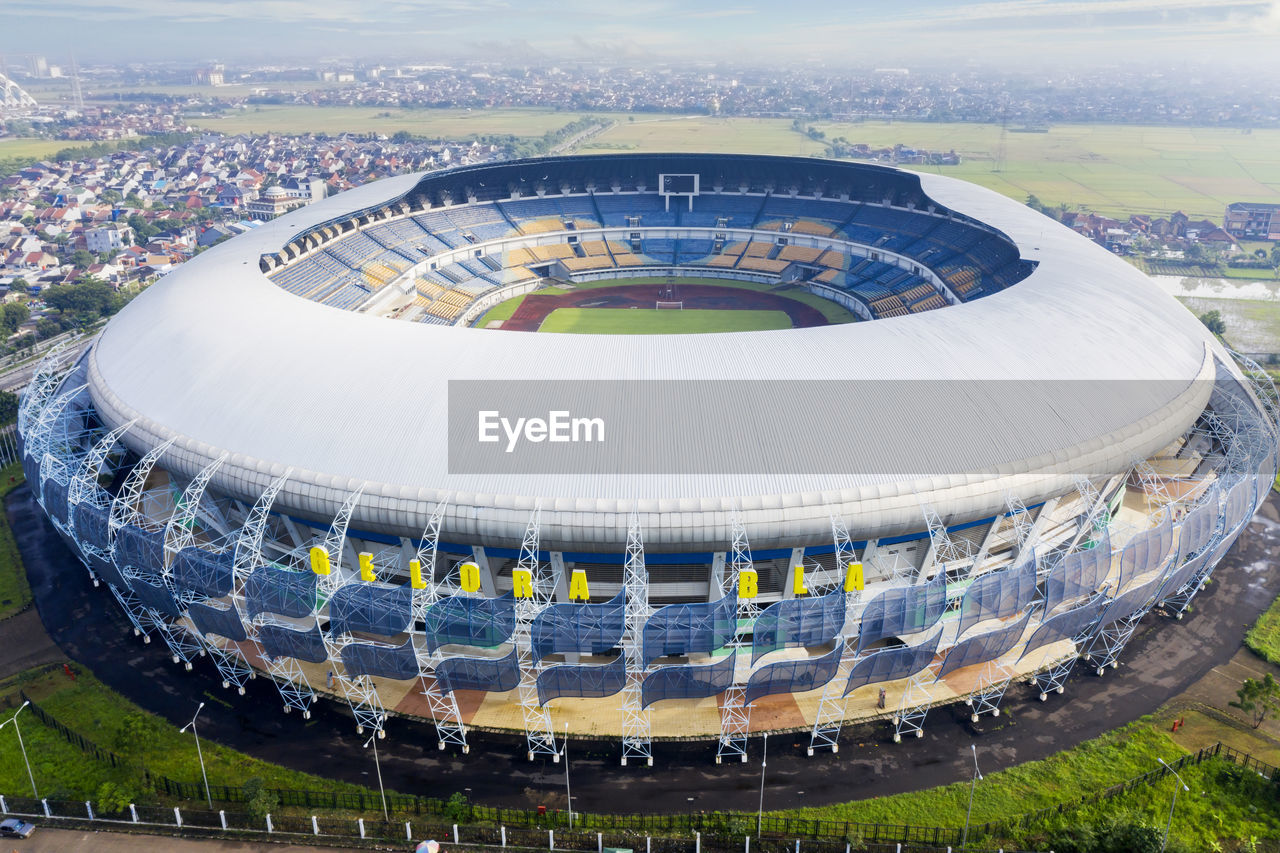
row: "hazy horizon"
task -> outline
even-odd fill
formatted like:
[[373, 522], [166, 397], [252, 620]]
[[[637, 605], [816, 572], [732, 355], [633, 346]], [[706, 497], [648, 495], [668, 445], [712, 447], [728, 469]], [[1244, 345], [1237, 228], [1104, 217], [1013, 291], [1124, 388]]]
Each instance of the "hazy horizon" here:
[[944, 62], [976, 61], [986, 65], [1143, 62], [1240, 65], [1280, 69], [1280, 0], [992, 0], [976, 3], [919, 0], [915, 3], [857, 2], [842, 5], [795, 0], [779, 11], [775, 4], [743, 0], [731, 6], [644, 0], [623, 4], [562, 0], [554, 5], [502, 0], [434, 0], [428, 4], [390, 0], [371, 8], [344, 0], [264, 0], [257, 2], [194, 0], [7, 0], [0, 51], [12, 64], [23, 54], [43, 53], [55, 64], [74, 55], [80, 62], [185, 61], [195, 65], [214, 60], [251, 64], [315, 62], [326, 56], [404, 64], [487, 58], [523, 63], [590, 60], [644, 64], [708, 59], [775, 64], [815, 61], [833, 65], [925, 66]]

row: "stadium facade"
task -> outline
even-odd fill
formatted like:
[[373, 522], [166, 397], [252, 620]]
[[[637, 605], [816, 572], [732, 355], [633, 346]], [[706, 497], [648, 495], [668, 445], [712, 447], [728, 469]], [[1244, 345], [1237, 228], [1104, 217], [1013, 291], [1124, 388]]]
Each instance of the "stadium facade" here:
[[[554, 729], [619, 737], [622, 761], [650, 759], [653, 738], [707, 736], [718, 758], [744, 756], [750, 730], [808, 728], [812, 749], [835, 746], [844, 720], [886, 717], [896, 738], [921, 732], [929, 707], [955, 700], [996, 715], [1005, 692], [1027, 681], [1045, 700], [1083, 659], [1100, 674], [1115, 663], [1140, 620], [1153, 610], [1180, 618], [1262, 501], [1277, 471], [1274, 389], [1257, 366], [1228, 351], [1190, 314], [1134, 268], [1023, 205], [956, 179], [832, 161], [735, 155], [622, 155], [516, 161], [384, 180], [297, 210], [201, 255], [132, 301], [79, 359], [46, 358], [23, 399], [19, 419], [26, 472], [49, 519], [146, 640], [159, 637], [179, 664], [210, 658], [229, 687], [264, 673], [275, 681], [286, 711], [307, 712], [319, 691], [349, 703], [359, 727], [381, 731], [390, 711], [434, 720], [441, 746], [465, 748], [470, 725], [524, 730], [530, 756], [559, 756]], [[780, 293], [812, 293], [847, 307], [860, 322], [779, 331], [692, 335], [559, 335], [474, 328], [486, 309], [554, 282], [569, 285], [641, 275], [743, 281]], [[545, 444], [508, 455], [468, 431], [478, 411], [608, 412], [632, 427], [619, 448]]]

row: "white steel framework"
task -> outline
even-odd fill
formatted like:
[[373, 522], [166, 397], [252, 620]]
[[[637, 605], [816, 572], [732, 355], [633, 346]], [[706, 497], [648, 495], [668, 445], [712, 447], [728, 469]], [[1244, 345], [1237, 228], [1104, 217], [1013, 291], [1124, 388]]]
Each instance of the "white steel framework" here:
[[622, 695], [623, 730], [621, 765], [625, 767], [630, 759], [643, 759], [649, 767], [653, 765], [650, 712], [642, 704], [642, 684], [647, 671], [642, 648], [643, 628], [650, 615], [648, 600], [648, 576], [645, 560], [642, 531], [638, 515], [633, 513], [629, 519], [626, 558], [624, 569], [625, 621], [622, 645], [626, 659], [626, 683]]
[[[464, 754], [469, 752], [465, 728], [453, 691], [440, 691], [434, 672], [442, 657], [439, 649], [429, 655], [418, 649], [419, 681], [437, 732], [438, 749], [443, 750], [449, 745], [458, 746]], [[450, 590], [448, 572], [441, 582], [436, 581], [439, 534], [448, 503], [442, 500], [435, 507], [427, 523], [414, 559], [423, 582], [422, 589], [414, 589], [413, 600], [414, 624], [422, 623], [429, 608], [440, 600], [442, 587], [451, 594], [457, 589], [456, 578]]]
[[742, 572], [754, 569], [747, 533], [740, 511], [735, 511], [732, 520], [732, 539], [723, 591], [737, 597], [736, 622], [733, 638], [728, 645], [729, 653], [736, 659], [733, 683], [724, 693], [720, 710], [720, 731], [717, 748], [716, 763], [721, 763], [725, 757], [738, 756], [741, 762], [747, 761], [746, 747], [749, 730], [750, 707], [744, 704], [746, 684], [739, 679], [736, 665], [738, 656], [746, 645], [747, 626], [752, 625], [761, 611], [755, 598], [739, 596], [739, 580]]
[[[824, 687], [810, 735], [810, 743], [807, 749], [808, 756], [812, 756], [817, 748], [829, 746], [833, 754], [838, 752], [838, 740], [847, 705], [844, 688], [857, 661], [857, 642], [846, 642], [849, 624], [852, 619], [852, 610], [860, 595], [859, 591], [845, 586], [845, 624], [835, 641], [844, 644], [839, 666], [835, 677]], [[834, 547], [835, 566], [837, 575], [847, 572], [850, 564], [856, 561], [856, 552], [846, 524], [842, 518], [832, 513], [830, 517]]]
[[518, 692], [526, 737], [527, 755], [531, 761], [538, 755], [551, 757], [554, 764], [560, 761], [560, 751], [554, 734], [550, 711], [540, 703], [537, 688], [537, 679], [542, 669], [540, 661], [535, 660], [532, 650], [532, 625], [538, 614], [552, 603], [557, 580], [552, 569], [544, 571], [543, 564], [539, 557], [539, 531], [542, 505], [538, 504], [532, 512], [524, 534], [516, 571], [528, 572], [532, 587], [532, 597], [516, 598], [516, 625], [513, 641], [516, 647], [520, 676]]
[[259, 619], [250, 617], [245, 598], [245, 584], [254, 570], [266, 564], [263, 549], [264, 537], [275, 499], [288, 480], [291, 469], [272, 482], [253, 505], [236, 541], [233, 561], [234, 587], [232, 600], [243, 623], [249, 640], [254, 646], [273, 681], [283, 702], [283, 710], [286, 714], [295, 709], [300, 711], [304, 719], [309, 719], [311, 706], [315, 699], [315, 694], [298, 661], [287, 657], [276, 658], [266, 654], [258, 640], [257, 631]]

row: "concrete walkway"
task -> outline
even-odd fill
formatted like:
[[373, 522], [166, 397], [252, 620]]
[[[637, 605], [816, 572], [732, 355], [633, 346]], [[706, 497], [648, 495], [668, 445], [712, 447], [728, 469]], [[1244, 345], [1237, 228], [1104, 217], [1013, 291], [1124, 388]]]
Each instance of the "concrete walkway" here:
[[[76, 853], [138, 853], [142, 851], [162, 851], [166, 853], [218, 853], [222, 851], [244, 853], [251, 851], [274, 851], [286, 847], [299, 853], [320, 852], [328, 853], [339, 848], [331, 847], [241, 842], [215, 839], [189, 839], [172, 836], [145, 835], [110, 831], [97, 832], [57, 829], [41, 825], [30, 838], [22, 841], [0, 841], [0, 853]], [[413, 849], [407, 845], [403, 849]]]

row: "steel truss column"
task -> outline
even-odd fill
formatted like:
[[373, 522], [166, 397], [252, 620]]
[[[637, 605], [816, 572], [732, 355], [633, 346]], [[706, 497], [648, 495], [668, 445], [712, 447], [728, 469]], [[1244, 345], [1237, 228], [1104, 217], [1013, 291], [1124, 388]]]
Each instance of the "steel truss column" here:
[[541, 662], [534, 659], [531, 643], [532, 624], [538, 614], [552, 603], [557, 579], [552, 571], [544, 571], [539, 555], [541, 503], [532, 512], [524, 535], [516, 571], [528, 572], [532, 583], [532, 597], [516, 599], [516, 629], [512, 639], [516, 647], [520, 676], [518, 695], [524, 723], [528, 759], [532, 761], [538, 755], [550, 756], [555, 764], [559, 762], [560, 754], [549, 710], [539, 702], [536, 682], [542, 669]]
[[[384, 738], [386, 714], [371, 676], [363, 675], [353, 677], [346, 672], [340, 652], [353, 641], [348, 634], [335, 635], [331, 632], [321, 632], [334, 681], [350, 708], [356, 721], [358, 734], [363, 734], [366, 728], [373, 728], [378, 738]], [[347, 545], [347, 531], [351, 517], [363, 491], [363, 485], [352, 492], [340, 507], [321, 544], [329, 560], [329, 573], [318, 575], [318, 586], [327, 601], [343, 584], [359, 582], [352, 573], [344, 570], [343, 555]]]
[[40, 411], [30, 429], [30, 436], [25, 445], [25, 449], [32, 457], [40, 460], [38, 481], [30, 483], [38, 503], [46, 512], [46, 516], [58, 531], [71, 542], [75, 541], [70, 529], [70, 500], [65, 508], [68, 521], [64, 524], [45, 502], [45, 483], [52, 481], [67, 487], [68, 499], [70, 491], [70, 482], [79, 465], [77, 450], [64, 424], [60, 432], [61, 441], [54, 441], [55, 433], [74, 397], [83, 391], [85, 386], [80, 386], [58, 396]]
[[[117, 531], [126, 524], [148, 524], [149, 520], [144, 516], [139, 507], [146, 490], [146, 482], [161, 456], [171, 448], [176, 439], [170, 439], [148, 451], [128, 474], [121, 489], [112, 502], [108, 525], [112, 559], [127, 582], [140, 578], [138, 573], [120, 565], [117, 559]], [[149, 643], [152, 632], [158, 633], [169, 648], [174, 663], [185, 663], [187, 669], [198, 649], [183, 641], [170, 626], [164, 615], [144, 606], [131, 590], [116, 590], [112, 587], [134, 625], [136, 633], [142, 633], [144, 643]]]
[[[176, 511], [170, 518], [165, 530], [166, 580], [171, 582], [174, 562], [182, 550], [195, 544], [195, 528], [200, 516], [202, 499], [212, 477], [229, 456], [224, 453], [200, 471], [183, 492]], [[222, 677], [222, 688], [227, 689], [234, 685], [240, 695], [245, 694], [245, 686], [253, 676], [253, 672], [238, 646], [229, 639], [205, 636], [193, 624], [180, 624], [200, 647], [199, 655], [209, 657]], [[170, 583], [176, 600], [185, 616], [191, 604], [206, 597], [179, 589]], [[213, 548], [213, 543], [205, 543], [206, 547]]]
[[[1041, 670], [1028, 682], [1038, 689], [1040, 702], [1046, 701], [1050, 692], [1062, 695], [1065, 691], [1065, 684], [1083, 654], [1083, 650], [1094, 634], [1097, 621], [1096, 617], [1095, 620], [1084, 626], [1071, 638], [1074, 648], [1074, 653], [1068, 657], [1054, 661], [1046, 667], [1044, 665], [1050, 653], [1046, 650], [1041, 658]], [[1101, 610], [1097, 616], [1101, 617]]]
[[1081, 540], [1094, 534], [1102, 527], [1109, 525], [1105, 492], [1099, 490], [1092, 481], [1085, 477], [1077, 477], [1074, 482], [1081, 501], [1088, 509], [1085, 515], [1081, 519], [1076, 533], [1065, 542], [1061, 552], [1066, 553], [1077, 547]]
[[17, 416], [17, 428], [25, 443], [34, 420], [44, 409], [55, 395], [64, 371], [63, 360], [65, 345], [60, 343], [50, 350], [41, 360], [35, 370], [25, 392], [20, 398]]
[[[433, 673], [443, 657], [440, 651], [425, 655], [418, 648], [419, 681], [436, 729], [439, 750], [443, 750], [450, 744], [460, 747], [464, 754], [469, 752], [465, 728], [453, 691], [441, 692]], [[436, 567], [440, 529], [448, 506], [448, 500], [437, 502], [427, 523], [415, 557], [424, 587], [413, 591], [413, 620], [415, 625], [424, 622], [429, 608], [440, 600], [442, 587], [448, 588], [448, 577], [443, 584], [436, 581]]]
[[88, 557], [92, 556], [107, 562], [112, 557], [109, 548], [104, 550], [92, 544], [75, 528], [75, 508], [82, 503], [90, 504], [104, 510], [109, 510], [110, 497], [98, 484], [106, 461], [119, 443], [121, 438], [136, 421], [130, 421], [107, 433], [93, 446], [81, 462], [68, 484], [68, 504], [71, 534], [78, 547], [81, 558], [90, 574], [96, 588], [101, 583], [93, 571]]
[[965, 702], [972, 710], [971, 721], [976, 723], [982, 714], [988, 713], [997, 718], [1000, 714], [999, 705], [1016, 674], [996, 661], [988, 661], [980, 674], [975, 690], [965, 698]]
[[1280, 402], [1275, 385], [1269, 373], [1249, 357], [1232, 350], [1228, 350], [1266, 414], [1269, 430], [1274, 438], [1280, 428]]
[[[742, 649], [747, 646], [746, 636], [761, 611], [755, 598], [737, 597], [735, 634], [727, 647], [735, 659], [734, 683], [724, 692], [720, 713], [720, 732], [715, 760], [718, 765], [727, 757], [738, 756], [744, 764], [747, 759], [746, 749], [749, 730], [750, 708], [744, 704], [746, 684], [739, 679], [736, 669], [737, 658]], [[750, 547], [741, 511], [735, 510], [732, 516], [732, 542], [726, 569], [724, 594], [738, 596], [739, 578], [742, 572], [753, 569]]]
[[923, 737], [923, 727], [929, 708], [934, 700], [926, 684], [936, 680], [935, 666], [931, 665], [908, 679], [908, 683], [892, 720], [894, 727], [893, 739], [895, 743], [900, 743], [904, 735], [913, 734], [918, 738]]
[[625, 623], [622, 645], [626, 659], [626, 685], [623, 691], [623, 731], [621, 765], [626, 766], [629, 759], [643, 759], [649, 767], [653, 765], [650, 712], [642, 705], [642, 683], [647, 672], [642, 650], [643, 628], [651, 613], [648, 603], [648, 580], [641, 527], [638, 514], [633, 512], [629, 520], [626, 559], [624, 570]]
[[[812, 756], [817, 748], [829, 747], [833, 754], [838, 752], [838, 740], [847, 706], [844, 687], [857, 660], [856, 642], [844, 642], [849, 632], [847, 627], [852, 618], [851, 611], [860, 595], [856, 589], [852, 590], [845, 588], [845, 623], [835, 641], [844, 645], [836, 675], [824, 688], [811, 732], [807, 755]], [[839, 576], [848, 570], [848, 565], [856, 560], [856, 554], [847, 526], [842, 518], [832, 513], [830, 517], [834, 547], [835, 564]]]
[[274, 501], [291, 474], [290, 470], [272, 482], [253, 505], [235, 542], [233, 562], [234, 586], [232, 601], [243, 624], [249, 639], [275, 685], [282, 700], [285, 714], [294, 709], [300, 710], [304, 719], [308, 719], [315, 695], [298, 662], [290, 657], [272, 658], [265, 653], [258, 639], [258, 623], [248, 613], [244, 590], [247, 579], [254, 570], [265, 564], [262, 549], [265, 531]]
[[[951, 538], [937, 511], [931, 505], [923, 504], [922, 510], [927, 527], [931, 545], [930, 550], [933, 564], [940, 566], [939, 570], [947, 573], [947, 582], [954, 582], [962, 579], [973, 571], [975, 560], [971, 544], [965, 540], [955, 540]], [[927, 560], [921, 570], [919, 581], [924, 581], [930, 564]]]

